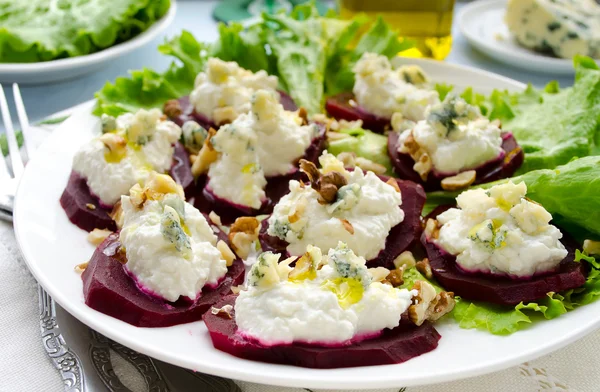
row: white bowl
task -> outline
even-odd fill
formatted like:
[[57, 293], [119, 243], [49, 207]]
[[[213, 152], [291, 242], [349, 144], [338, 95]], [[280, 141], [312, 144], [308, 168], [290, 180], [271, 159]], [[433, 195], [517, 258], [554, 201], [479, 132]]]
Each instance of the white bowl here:
[[92, 54], [50, 61], [34, 63], [0, 63], [0, 83], [36, 84], [61, 81], [75, 78], [96, 71], [108, 62], [116, 58], [134, 50], [150, 42], [166, 29], [173, 20], [176, 12], [176, 1], [172, 0], [170, 8], [166, 14], [145, 31], [135, 37], [124, 42]]

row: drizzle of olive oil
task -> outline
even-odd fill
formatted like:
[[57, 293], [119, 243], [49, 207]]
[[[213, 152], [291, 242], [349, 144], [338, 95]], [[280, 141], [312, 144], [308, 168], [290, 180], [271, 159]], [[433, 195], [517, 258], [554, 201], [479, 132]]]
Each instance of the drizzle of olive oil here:
[[343, 18], [349, 19], [362, 12], [374, 20], [380, 16], [395, 29], [399, 31], [399, 36], [410, 40], [416, 43], [414, 47], [398, 54], [409, 57], [425, 57], [443, 60], [450, 52], [452, 45], [452, 39], [451, 30], [454, 4], [455, 0], [338, 0], [340, 13]]
[[357, 303], [362, 299], [364, 292], [364, 288], [362, 284], [359, 280], [352, 278], [345, 278], [342, 277], [324, 281], [321, 288], [329, 290], [337, 296], [339, 305], [344, 309], [348, 309], [352, 305]]

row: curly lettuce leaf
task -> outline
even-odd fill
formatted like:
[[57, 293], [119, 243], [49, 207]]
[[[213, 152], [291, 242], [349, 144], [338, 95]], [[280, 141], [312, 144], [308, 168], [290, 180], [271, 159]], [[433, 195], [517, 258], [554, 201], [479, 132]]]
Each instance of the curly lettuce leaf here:
[[337, 155], [342, 152], [352, 152], [359, 156], [363, 157], [381, 165], [385, 166], [387, 170], [386, 174], [392, 175], [392, 168], [391, 161], [387, 153], [387, 137], [383, 135], [359, 128], [360, 129], [350, 129], [340, 130], [339, 133], [344, 133], [349, 135], [349, 137], [337, 140], [330, 140], [327, 149], [332, 154]]
[[170, 0], [100, 0], [78, 1], [69, 0], [54, 2], [43, 0], [16, 1], [12, 0], [0, 0], [0, 62], [37, 62], [86, 55], [127, 40], [144, 31], [165, 14], [170, 6]]

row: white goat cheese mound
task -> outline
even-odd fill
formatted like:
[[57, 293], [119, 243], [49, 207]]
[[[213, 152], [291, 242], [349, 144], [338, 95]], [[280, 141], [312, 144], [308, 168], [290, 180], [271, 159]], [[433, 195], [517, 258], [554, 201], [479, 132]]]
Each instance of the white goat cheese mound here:
[[504, 21], [521, 45], [542, 52], [549, 52], [559, 57], [569, 59], [578, 54], [589, 56], [593, 58], [600, 58], [600, 5], [594, 0], [509, 0]]
[[437, 91], [412, 84], [413, 79], [406, 76], [411, 74], [398, 69], [393, 69], [387, 57], [370, 53], [365, 53], [354, 67], [355, 79], [353, 90], [357, 103], [367, 111], [381, 117], [390, 118], [395, 112], [399, 112], [406, 118], [413, 121], [418, 121], [424, 118], [425, 108], [440, 101]]
[[166, 194], [162, 200], [146, 200], [141, 210], [133, 205], [129, 196], [122, 196], [123, 226], [120, 232], [120, 240], [126, 251], [127, 261], [125, 268], [134, 277], [139, 287], [150, 294], [158, 296], [172, 302], [177, 301], [180, 297], [186, 297], [193, 301], [198, 297], [206, 285], [216, 285], [227, 272], [226, 262], [216, 247], [217, 239], [203, 215], [195, 208], [175, 194]]
[[438, 239], [434, 241], [446, 251], [456, 256], [456, 262], [464, 269], [470, 271], [479, 271], [527, 277], [554, 269], [566, 256], [568, 252], [560, 241], [562, 234], [559, 229], [549, 223], [552, 218], [551, 214], [540, 205], [525, 198], [527, 190], [525, 183], [516, 184], [510, 182], [494, 186], [488, 190], [476, 189], [463, 192], [457, 198], [458, 208], [453, 208], [439, 215], [437, 219], [441, 226]]
[[241, 114], [249, 112], [251, 108], [251, 102], [253, 94], [260, 89], [268, 90], [279, 98], [277, 92], [278, 80], [277, 76], [270, 76], [263, 69], [255, 73], [240, 67], [236, 62], [226, 62], [217, 58], [211, 58], [207, 61], [205, 70], [197, 75], [194, 89], [190, 95], [190, 100], [196, 111], [219, 125], [223, 120], [231, 122]]
[[[295, 342], [320, 343], [328, 345], [345, 343], [354, 339], [364, 338], [377, 334], [384, 329], [398, 326], [401, 315], [410, 305], [414, 292], [373, 281], [364, 258], [358, 257], [344, 244], [340, 243], [336, 248], [330, 249], [326, 258], [322, 259], [320, 250], [309, 246], [307, 250], [311, 257], [310, 273], [295, 278], [286, 270], [285, 261], [277, 265], [280, 256], [268, 252], [261, 255], [250, 271], [248, 289], [240, 292], [235, 304], [235, 317], [239, 333], [258, 340], [265, 345], [288, 344]], [[325, 264], [319, 269], [318, 264]]]
[[[290, 192], [279, 201], [268, 221], [269, 225], [268, 234], [277, 237], [288, 242], [287, 251], [292, 255], [302, 255], [308, 245], [314, 245], [325, 251], [335, 247], [339, 241], [347, 243], [351, 250], [359, 256], [369, 260], [375, 258], [385, 247], [385, 241], [391, 229], [404, 220], [404, 212], [401, 208], [402, 198], [400, 193], [380, 179], [372, 172], [364, 172], [358, 167], [351, 172], [345, 170], [342, 163], [330, 154], [324, 153], [320, 158], [323, 173], [334, 170], [340, 172], [346, 177], [348, 184], [338, 190], [336, 202], [329, 204], [320, 204], [318, 192], [309, 186], [304, 186], [297, 181], [290, 181]], [[344, 224], [343, 219], [352, 225], [353, 233], [350, 232]]]
[[107, 206], [112, 206], [135, 184], [144, 181], [149, 172], [153, 170], [162, 173], [168, 171], [172, 164], [173, 145], [181, 136], [181, 128], [171, 121], [161, 120], [162, 113], [157, 109], [147, 111], [142, 109], [134, 114], [129, 113], [119, 116], [114, 123], [114, 129], [105, 129], [110, 133], [114, 133], [123, 137], [127, 143], [121, 154], [111, 153], [102, 141], [96, 138], [85, 144], [75, 154], [73, 162], [73, 170], [78, 173], [86, 179], [91, 192], [100, 199], [101, 203]]

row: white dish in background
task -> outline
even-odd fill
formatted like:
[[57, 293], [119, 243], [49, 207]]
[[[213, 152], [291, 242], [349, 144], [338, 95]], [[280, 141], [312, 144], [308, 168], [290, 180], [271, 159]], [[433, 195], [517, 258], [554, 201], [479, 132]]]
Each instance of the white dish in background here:
[[536, 52], [519, 45], [510, 32], [504, 21], [507, 4], [507, 0], [481, 0], [467, 5], [463, 8], [458, 17], [458, 23], [461, 32], [472, 46], [496, 60], [516, 67], [542, 73], [563, 74], [574, 74], [573, 60], [553, 57]]
[[176, 1], [172, 0], [170, 10], [145, 31], [134, 37], [124, 42], [107, 48], [98, 52], [86, 55], [50, 61], [33, 63], [0, 63], [0, 83], [7, 83], [34, 84], [54, 82], [71, 79], [96, 71], [109, 62], [150, 42], [166, 29], [174, 19], [176, 11]]
[[[74, 266], [88, 260], [95, 249], [86, 240], [86, 233], [69, 222], [58, 201], [70, 174], [72, 157], [79, 146], [92, 137], [92, 129], [100, 121], [91, 114], [94, 101], [83, 106], [48, 138], [27, 166], [17, 193], [14, 220], [16, 236], [27, 264], [37, 280], [61, 306], [81, 321], [106, 336], [133, 349], [166, 362], [197, 371], [225, 377], [259, 383], [295, 387], [331, 389], [356, 389], [410, 386], [450, 381], [500, 370], [535, 358], [562, 347], [591, 332], [600, 326], [600, 301], [577, 309], [553, 320], [539, 322], [524, 330], [509, 336], [495, 336], [483, 331], [461, 329], [450, 319], [435, 325], [442, 336], [439, 346], [436, 350], [398, 365], [322, 370], [255, 362], [238, 358], [214, 349], [204, 324], [199, 322], [165, 328], [138, 328], [93, 310], [84, 304], [81, 278], [74, 270]], [[477, 85], [476, 92], [487, 93], [496, 88], [520, 91], [526, 88], [524, 84], [480, 70], [426, 60], [400, 58], [395, 60], [396, 65], [405, 63], [420, 64], [432, 79], [454, 84], [460, 89]]]

